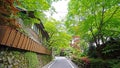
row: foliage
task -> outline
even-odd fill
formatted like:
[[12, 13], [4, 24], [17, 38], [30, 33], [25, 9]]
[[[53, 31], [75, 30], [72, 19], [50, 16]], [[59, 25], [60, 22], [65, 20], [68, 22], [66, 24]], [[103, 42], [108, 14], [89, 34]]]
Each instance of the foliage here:
[[77, 50], [73, 48], [71, 48], [72, 54], [69, 56], [74, 57], [74, 56], [79, 57], [84, 56], [83, 53], [78, 50]]
[[39, 0], [28, 0], [30, 1], [24, 0], [19, 0], [20, 4], [21, 4], [20, 7], [23, 7], [31, 11], [36, 10], [43, 11], [44, 10], [48, 10], [52, 1], [50, 0], [48, 3], [48, 0], [41, 0], [43, 1]]
[[[41, 19], [42, 21], [45, 21], [46, 19], [44, 12], [50, 10], [50, 8], [54, 8], [51, 6], [52, 2], [58, 1], [58, 0], [29, 0], [29, 1], [28, 0], [19, 0], [20, 3], [20, 5], [15, 5], [18, 6], [19, 8], [24, 8], [26, 11], [33, 11], [36, 12], [34, 14], [36, 18], [38, 18]], [[51, 9], [51, 10], [53, 10]]]
[[[117, 28], [116, 30], [117, 25], [119, 25], [119, 20], [118, 22], [119, 14], [119, 8], [117, 7], [119, 7], [118, 3], [119, 5], [119, 0], [114, 1], [100, 0], [101, 1], [94, 0], [90, 1], [84, 0], [76, 1], [78, 0], [71, 0], [69, 4], [69, 10], [68, 14], [67, 18], [68, 16], [68, 21], [66, 21], [66, 25], [70, 27], [71, 27], [71, 24], [74, 28], [74, 25], [79, 29], [77, 32], [74, 30], [76, 33], [79, 32], [81, 38], [83, 38], [88, 37], [86, 39], [88, 39], [88, 40], [92, 38], [96, 39], [97, 38], [99, 39], [100, 38], [96, 36], [99, 36], [101, 34], [106, 36], [110, 36], [108, 35], [105, 34], [110, 34], [112, 33], [110, 32], [111, 33], [104, 33], [103, 31], [107, 32], [112, 30], [114, 28], [116, 32]], [[118, 24], [114, 26], [113, 25], [113, 24]], [[102, 14], [104, 14], [104, 18], [103, 16]], [[107, 5], [110, 4], [112, 5]], [[77, 8], [76, 6], [77, 4]], [[112, 12], [113, 10], [113, 14]], [[76, 19], [77, 18], [79, 19]], [[70, 22], [72, 23], [69, 23]], [[76, 23], [73, 23], [74, 22]]]
[[[119, 68], [119, 64], [120, 60], [118, 59], [113, 59], [105, 60], [97, 58], [96, 59], [94, 58], [80, 57], [82, 58], [78, 57], [80, 58], [76, 57], [73, 57], [72, 59], [73, 63], [74, 61], [76, 65], [77, 63], [78, 67], [89, 68], [113, 68], [118, 67]], [[86, 62], [87, 62], [87, 63], [86, 64]]]
[[109, 68], [107, 63], [101, 59], [90, 59], [90, 68]]
[[[118, 67], [116, 65], [120, 66], [119, 65], [120, 59], [111, 59], [105, 60], [97, 58], [90, 58], [90, 68], [111, 68]], [[109, 58], [109, 57], [108, 56], [108, 58]]]
[[80, 58], [74, 57], [73, 57], [72, 60], [78, 67], [82, 67], [84, 65], [81, 59], [80, 61]]
[[[62, 48], [66, 47], [66, 44], [68, 47], [69, 43], [68, 44], [70, 37], [65, 31], [59, 31], [64, 29], [61, 27], [59, 27], [63, 25], [59, 22], [55, 20], [51, 19], [50, 21], [46, 20], [46, 18], [44, 12], [45, 11], [50, 10], [50, 8], [52, 8], [51, 4], [53, 3], [51, 2], [57, 1], [59, 0], [41, 0], [43, 1], [39, 0], [31, 0], [27, 1], [23, 0], [21, 0], [19, 1], [21, 5], [17, 6], [21, 8], [25, 8], [28, 13], [26, 14], [20, 13], [20, 17], [23, 19], [25, 24], [29, 26], [32, 24], [39, 22], [45, 22], [43, 23], [45, 26], [45, 31], [46, 29], [50, 36], [49, 42], [48, 40], [47, 44], [49, 48], [49, 45], [51, 49], [54, 45], [54, 48], [58, 48], [59, 46], [59, 49], [57, 51], [61, 49]], [[30, 11], [35, 12], [33, 13], [34, 17], [33, 19], [33, 17], [29, 17], [29, 12], [32, 12]], [[63, 37], [65, 38], [60, 38]], [[63, 42], [64, 41], [66, 42]]]
[[[70, 0], [68, 10], [69, 11], [67, 17], [66, 23], [66, 27], [67, 27], [69, 32], [75, 35], [80, 35], [80, 38], [84, 40], [89, 43], [90, 42], [92, 41], [93, 45], [97, 45], [95, 46], [98, 47], [102, 44], [103, 44], [108, 41], [108, 40], [111, 36], [112, 38], [119, 37], [120, 32], [119, 27], [120, 29], [120, 22], [119, 17], [120, 19], [119, 15], [120, 16], [119, 14], [120, 10], [119, 6], [120, 1], [118, 0], [113, 0], [115, 1], [109, 0], [81, 0], [77, 1], [79, 0]], [[97, 52], [99, 55], [101, 54], [97, 51]]]
[[115, 56], [115, 58], [119, 58], [120, 55], [116, 54], [119, 53], [120, 49], [119, 47], [120, 47], [119, 45], [113, 44], [111, 45], [107, 45], [104, 49], [103, 47], [102, 53], [106, 54], [104, 55], [110, 55], [106, 57], [110, 57]]
[[[21, 12], [18, 15], [19, 15], [19, 17], [22, 19], [25, 26], [28, 26], [29, 27], [32, 26], [33, 24], [35, 24], [35, 23], [40, 23], [40, 21], [36, 17], [33, 17], [33, 18], [29, 16], [30, 14], [28, 14], [29, 11], [26, 11], [26, 14]], [[34, 12], [33, 12], [34, 13]], [[34, 14], [33, 15], [34, 15]], [[22, 23], [22, 22], [21, 23]]]
[[[64, 25], [65, 24], [61, 23], [60, 22], [53, 19], [54, 20], [49, 21], [49, 20], [45, 22], [47, 23], [44, 23], [45, 29], [49, 34], [50, 38], [48, 41], [48, 46], [49, 44], [50, 48], [54, 48], [58, 50], [55, 50], [60, 52], [61, 49], [65, 49], [65, 48], [69, 47], [69, 41], [71, 38], [72, 37], [68, 34], [67, 33], [65, 30]], [[64, 29], [64, 30], [63, 31], [63, 29]]]
[[32, 52], [26, 52], [25, 55], [26, 58], [29, 62], [29, 68], [34, 68], [38, 67], [39, 62], [37, 56], [37, 54]]
[[97, 58], [96, 52], [97, 54], [95, 46], [89, 46], [87, 55], [92, 58]]
[[107, 62], [107, 63], [110, 68], [113, 68], [117, 66], [118, 65], [119, 67], [119, 64], [120, 60], [118, 59], [110, 59], [105, 61]]
[[81, 39], [80, 40], [80, 44], [79, 42], [80, 50], [83, 52], [81, 53], [84, 57], [85, 56], [88, 54], [89, 47], [88, 49], [88, 44], [85, 40]]
[[[47, 64], [48, 64], [48, 61], [49, 63], [52, 59], [52, 56], [50, 55], [42, 55], [38, 54], [38, 59], [40, 63], [39, 62], [39, 67], [41, 68]], [[44, 61], [43, 62], [43, 60], [44, 60]]]
[[[15, 14], [19, 9], [20, 13], [18, 13], [20, 19], [21, 17], [23, 21], [23, 22], [25, 25], [26, 27], [26, 25], [30, 27], [32, 25], [35, 23], [45, 22], [46, 21], [46, 17], [44, 12], [50, 10], [50, 8], [55, 8], [51, 6], [52, 2], [59, 1], [57, 0], [22, 0], [16, 1], [18, 0], [11, 0], [13, 1], [9, 0], [8, 1], [6, 0], [5, 1], [5, 2], [10, 2], [5, 5], [9, 6], [9, 5], [9, 3], [12, 4], [10, 5], [10, 9], [8, 6], [7, 10], [8, 8], [8, 11], [13, 12], [15, 12], [13, 14], [9, 14], [10, 16], [14, 16], [12, 15]], [[29, 16], [29, 12], [33, 13], [32, 14], [32, 17]], [[21, 26], [17, 25], [15, 26], [19, 27]], [[1, 11], [4, 12], [5, 12], [5, 10]], [[3, 2], [2, 4], [4, 4]], [[2, 7], [1, 9], [3, 9]], [[16, 14], [15, 16], [17, 16]], [[15, 11], [12, 11], [13, 10]]]
[[119, 68], [120, 66], [120, 62], [116, 64], [112, 67], [115, 68]]

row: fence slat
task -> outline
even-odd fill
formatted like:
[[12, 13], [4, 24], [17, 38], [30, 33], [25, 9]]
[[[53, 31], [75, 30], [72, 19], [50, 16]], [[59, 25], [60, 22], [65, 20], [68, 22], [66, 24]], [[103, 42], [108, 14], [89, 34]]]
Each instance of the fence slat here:
[[43, 46], [39, 43], [35, 41], [29, 37], [25, 35], [22, 33], [21, 33], [15, 29], [12, 28], [8, 26], [0, 26], [0, 44], [4, 46], [7, 46], [17, 48], [19, 49], [31, 51], [44, 54], [50, 54], [50, 51]]
[[12, 46], [12, 44], [16, 34], [16, 30], [12, 29], [7, 41], [5, 45]]
[[21, 34], [19, 42], [17, 46], [17, 48], [21, 48], [24, 38], [24, 36], [25, 35]]
[[14, 41], [13, 42], [12, 48], [13, 47], [17, 47], [18, 44], [20, 39], [21, 33], [17, 31], [17, 33]]
[[27, 50], [27, 48], [29, 45], [29, 38], [27, 36], [27, 40], [25, 45], [27, 45], [23, 48]]
[[5, 33], [5, 29], [1, 27], [0, 30], [0, 44], [2, 41]]
[[31, 39], [29, 39], [29, 44], [28, 42], [27, 50], [30, 50], [31, 43], [32, 43]]
[[3, 38], [1, 42], [2, 45], [5, 45], [8, 39], [9, 35], [11, 31], [11, 28], [6, 28], [4, 29], [5, 31]]
[[24, 39], [22, 44], [21, 49], [24, 49], [25, 45], [26, 47], [27, 36], [24, 36]]

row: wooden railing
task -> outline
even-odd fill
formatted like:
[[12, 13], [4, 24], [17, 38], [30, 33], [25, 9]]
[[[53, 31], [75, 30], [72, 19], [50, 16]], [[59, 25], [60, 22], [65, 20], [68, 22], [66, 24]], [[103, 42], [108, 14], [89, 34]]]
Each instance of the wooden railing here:
[[49, 54], [50, 56], [51, 52], [49, 50], [40, 44], [36, 42], [35, 41], [24, 34], [15, 29], [12, 28], [8, 26], [0, 26], [0, 44], [6, 46], [12, 47], [25, 50], [31, 51], [44, 54]]

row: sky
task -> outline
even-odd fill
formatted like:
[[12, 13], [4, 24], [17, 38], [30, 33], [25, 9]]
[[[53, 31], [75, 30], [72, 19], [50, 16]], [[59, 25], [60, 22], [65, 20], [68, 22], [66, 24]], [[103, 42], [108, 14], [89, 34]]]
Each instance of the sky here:
[[[61, 20], [64, 19], [68, 11], [67, 9], [69, 0], [60, 0], [62, 1], [54, 2], [53, 1], [52, 6], [54, 6], [56, 13], [53, 14], [52, 17], [53, 18], [57, 20]], [[47, 17], [51, 17], [50, 13], [48, 12], [46, 13]]]

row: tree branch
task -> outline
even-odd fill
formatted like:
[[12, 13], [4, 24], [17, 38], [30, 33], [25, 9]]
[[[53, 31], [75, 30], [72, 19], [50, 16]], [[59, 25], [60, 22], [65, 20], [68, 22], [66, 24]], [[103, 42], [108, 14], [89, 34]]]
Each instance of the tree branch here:
[[117, 7], [116, 8], [112, 14], [109, 18], [109, 19], [104, 22], [105, 24], [107, 22], [112, 18], [119, 8], [119, 6]]
[[94, 35], [92, 25], [90, 29], [91, 32], [96, 45], [98, 48], [98, 45], [96, 44], [98, 44], [96, 40], [96, 36]]
[[106, 6], [102, 5], [101, 17], [100, 24], [98, 28], [98, 41], [100, 45], [100, 42], [102, 35], [101, 33], [103, 25], [104, 19], [104, 15], [105, 11], [104, 13], [105, 7]]

